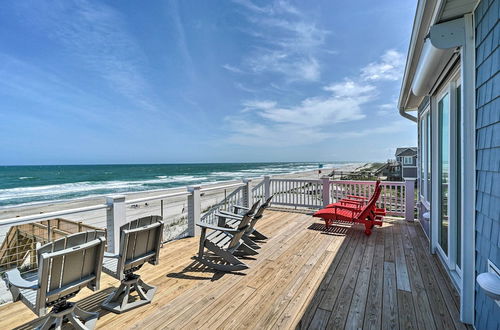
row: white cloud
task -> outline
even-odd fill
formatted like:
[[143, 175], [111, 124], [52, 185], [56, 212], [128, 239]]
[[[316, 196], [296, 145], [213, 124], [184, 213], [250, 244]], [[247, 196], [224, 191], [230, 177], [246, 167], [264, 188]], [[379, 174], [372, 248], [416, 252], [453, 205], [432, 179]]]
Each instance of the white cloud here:
[[249, 1], [239, 0], [235, 2], [247, 9], [247, 20], [253, 24], [251, 30], [246, 32], [261, 43], [242, 61], [244, 66], [251, 72], [256, 74], [271, 73], [277, 73], [284, 77], [287, 82], [300, 81], [319, 81], [321, 74], [321, 66], [317, 56], [325, 42], [328, 31], [318, 28], [315, 22], [305, 15], [287, 1], [275, 1], [266, 7], [260, 7]]
[[236, 73], [243, 73], [243, 71], [237, 67], [233, 66], [229, 64], [226, 64], [222, 65], [223, 68], [231, 72]]
[[265, 101], [247, 101], [243, 102], [244, 110], [253, 110], [251, 109], [258, 110], [262, 110], [262, 109], [266, 110], [275, 108], [277, 103], [274, 101], [269, 101], [263, 100]]
[[402, 78], [403, 71], [405, 63], [403, 54], [395, 50], [387, 50], [381, 57], [379, 61], [370, 63], [368, 65], [361, 69], [361, 77], [366, 81], [389, 80], [393, 81], [398, 80]]
[[381, 104], [378, 107], [378, 111], [377, 109], [376, 114], [380, 116], [384, 116], [397, 113], [397, 98], [395, 97], [389, 103]]
[[335, 137], [340, 138], [357, 138], [369, 136], [373, 136], [383, 134], [391, 134], [401, 132], [406, 129], [405, 123], [401, 121], [396, 121], [388, 125], [378, 126], [372, 128], [361, 130], [352, 130], [335, 134]]
[[372, 100], [376, 94], [376, 87], [366, 84], [360, 84], [350, 80], [323, 87], [329, 94], [325, 96], [310, 97], [303, 100], [298, 104], [293, 106], [280, 106], [276, 101], [268, 100], [257, 100], [247, 101], [242, 104], [244, 108], [241, 115], [226, 118], [233, 133], [229, 140], [234, 143], [243, 144], [257, 144], [262, 143], [282, 146], [312, 144], [334, 136], [332, 126], [337, 123], [359, 120], [365, 117], [361, 109], [362, 105]]

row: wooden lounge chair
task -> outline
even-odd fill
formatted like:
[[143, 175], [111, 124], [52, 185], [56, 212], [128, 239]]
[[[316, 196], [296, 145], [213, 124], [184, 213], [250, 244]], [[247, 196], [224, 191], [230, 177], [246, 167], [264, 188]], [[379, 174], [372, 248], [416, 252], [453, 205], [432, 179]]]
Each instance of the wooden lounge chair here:
[[[264, 240], [268, 237], [259, 232], [255, 227], [256, 223], [263, 217], [263, 213], [269, 206], [273, 196], [270, 196], [259, 208], [256, 213], [252, 215], [252, 219], [248, 228], [243, 237], [244, 242], [251, 245], [256, 240]], [[231, 213], [224, 211], [220, 211], [221, 215], [227, 219], [226, 224], [234, 228], [238, 225], [242, 218], [242, 215], [235, 213]]]
[[348, 222], [361, 223], [365, 225], [365, 234], [369, 236], [374, 225], [382, 226], [382, 217], [374, 214], [373, 211], [373, 206], [377, 201], [380, 195], [381, 187], [378, 187], [375, 191], [374, 195], [370, 202], [361, 209], [340, 205], [335, 205], [330, 208], [325, 208], [318, 211], [313, 214], [314, 217], [322, 218], [325, 222], [326, 227], [329, 228], [333, 221], [344, 221]]
[[52, 327], [60, 330], [65, 322], [69, 322], [77, 329], [93, 329], [98, 318], [98, 313], [93, 313], [82, 310], [74, 303], [67, 301], [78, 293], [82, 288], [87, 287], [94, 291], [99, 289], [99, 282], [101, 273], [103, 256], [105, 248], [105, 231], [88, 231], [69, 235], [44, 245], [37, 250], [38, 264], [38, 272], [34, 280], [28, 280], [22, 277], [18, 269], [9, 270], [4, 274], [7, 285], [13, 295], [14, 301], [20, 300], [38, 316], [43, 316], [47, 314], [47, 309], [52, 308], [45, 320], [39, 329], [48, 329]]
[[[346, 206], [361, 210], [364, 205], [369, 204], [374, 197], [378, 187], [380, 186], [380, 180], [377, 180], [375, 184], [374, 191], [373, 195], [369, 198], [362, 196], [351, 195], [347, 195], [348, 198], [342, 199], [338, 202], [327, 205], [326, 208], [332, 208], [339, 205], [342, 206]], [[386, 210], [382, 208], [377, 208], [375, 202], [372, 206], [372, 211], [375, 215], [380, 216], [386, 216]]]
[[[102, 305], [104, 309], [117, 313], [121, 313], [140, 306], [150, 303], [157, 288], [147, 284], [142, 281], [139, 275], [133, 273], [140, 269], [147, 262], [154, 265], [158, 265], [160, 247], [162, 240], [163, 230], [164, 224], [160, 216], [149, 216], [134, 220], [126, 224], [121, 227], [119, 254], [115, 255], [109, 253], [105, 253], [104, 258], [103, 271], [115, 278], [121, 281], [119, 288], [110, 295]], [[134, 301], [130, 302], [130, 294], [133, 290], [139, 295]]]
[[[196, 223], [201, 229], [200, 243], [197, 260], [211, 268], [222, 271], [236, 271], [248, 268], [248, 266], [236, 257], [242, 255], [254, 255], [259, 253], [243, 242], [242, 238], [249, 225], [252, 218], [248, 211], [243, 217], [239, 224], [236, 228], [232, 228], [204, 223]], [[213, 261], [204, 252], [205, 248], [216, 255], [219, 259]], [[213, 230], [208, 233], [207, 230]]]

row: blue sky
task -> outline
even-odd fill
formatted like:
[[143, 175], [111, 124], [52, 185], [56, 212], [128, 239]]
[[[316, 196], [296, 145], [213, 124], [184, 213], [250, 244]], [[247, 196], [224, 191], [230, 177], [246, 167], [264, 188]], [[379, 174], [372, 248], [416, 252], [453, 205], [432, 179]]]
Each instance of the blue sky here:
[[416, 4], [415, 0], [365, 1], [163, 1], [14, 1], [1, 3], [0, 19], [0, 164], [160, 163], [191, 162], [357, 160], [384, 160], [392, 156], [396, 147], [416, 144], [416, 126], [398, 115], [396, 105]]

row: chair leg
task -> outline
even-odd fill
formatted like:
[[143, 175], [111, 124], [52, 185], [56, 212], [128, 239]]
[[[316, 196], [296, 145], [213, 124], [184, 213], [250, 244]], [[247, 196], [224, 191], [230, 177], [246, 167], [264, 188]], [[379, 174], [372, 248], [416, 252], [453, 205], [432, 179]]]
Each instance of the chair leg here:
[[[122, 313], [143, 305], [150, 303], [156, 291], [156, 287], [146, 284], [141, 280], [139, 275], [133, 274], [128, 274], [124, 280], [123, 279], [118, 289], [106, 299], [102, 306], [105, 309], [115, 313]], [[130, 292], [135, 290], [139, 297], [139, 299], [129, 303], [130, 296]]]
[[207, 241], [206, 245], [205, 245], [208, 250], [212, 252], [228, 264], [217, 263], [212, 261], [205, 257], [196, 259], [201, 263], [209, 267], [214, 269], [227, 272], [228, 271], [236, 271], [243, 270], [249, 267], [230, 252], [222, 249], [212, 243]]
[[255, 229], [254, 230], [252, 233], [252, 234], [255, 238], [259, 240], [264, 240], [269, 238]]
[[244, 243], [241, 243], [241, 244], [238, 248], [234, 253], [236, 255], [240, 256], [253, 255], [257, 255], [258, 253], [258, 252], [248, 245]]
[[258, 244], [249, 237], [250, 236], [244, 235], [242, 237], [243, 242], [249, 246], [254, 249], [260, 249], [261, 247], [257, 245]]
[[51, 311], [42, 325], [36, 329], [43, 330], [53, 329], [60, 330], [62, 327], [64, 322], [67, 321], [73, 325], [75, 329], [82, 330], [89, 330], [94, 329], [98, 318], [98, 313], [91, 312], [85, 311], [81, 309], [74, 303], [65, 302], [59, 305], [55, 306], [52, 311]]

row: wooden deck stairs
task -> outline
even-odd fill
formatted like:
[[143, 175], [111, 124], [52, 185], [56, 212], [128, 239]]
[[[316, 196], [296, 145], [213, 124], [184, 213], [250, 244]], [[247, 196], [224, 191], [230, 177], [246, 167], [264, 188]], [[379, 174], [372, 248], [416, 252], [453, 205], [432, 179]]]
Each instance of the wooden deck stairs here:
[[102, 229], [82, 223], [60, 218], [47, 220], [14, 226], [9, 229], [0, 248], [0, 272], [11, 268], [18, 267], [24, 268], [30, 270], [37, 267], [36, 254], [36, 248], [51, 241], [73, 233], [90, 230]]

